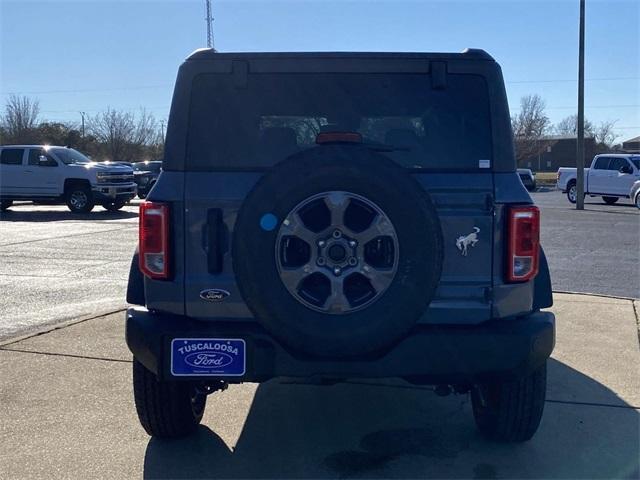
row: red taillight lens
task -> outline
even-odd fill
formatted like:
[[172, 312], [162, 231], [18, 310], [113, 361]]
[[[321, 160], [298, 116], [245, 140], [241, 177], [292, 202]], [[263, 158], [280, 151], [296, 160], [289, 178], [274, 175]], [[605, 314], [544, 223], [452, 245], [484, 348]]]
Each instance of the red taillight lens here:
[[147, 276], [154, 279], [167, 279], [169, 276], [169, 257], [168, 234], [169, 210], [168, 205], [159, 203], [149, 202], [144, 202], [140, 205], [139, 226], [139, 266], [141, 271]]
[[316, 144], [337, 143], [362, 143], [363, 139], [361, 134], [356, 132], [323, 132], [316, 136]]
[[526, 281], [532, 278], [538, 273], [539, 263], [539, 246], [540, 216], [539, 209], [534, 206], [527, 206], [525, 207], [510, 207], [508, 217], [508, 245], [506, 277], [508, 282], [521, 282]]

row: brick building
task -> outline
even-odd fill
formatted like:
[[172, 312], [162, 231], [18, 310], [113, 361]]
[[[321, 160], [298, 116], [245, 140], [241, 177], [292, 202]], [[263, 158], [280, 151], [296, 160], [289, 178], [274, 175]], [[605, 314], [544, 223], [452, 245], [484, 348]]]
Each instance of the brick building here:
[[633, 151], [635, 152], [640, 151], [640, 136], [627, 140], [622, 143], [622, 146], [623, 150], [629, 151]]
[[[519, 168], [529, 168], [535, 171], [556, 171], [561, 167], [576, 167], [576, 159], [577, 141], [576, 136], [554, 135], [542, 137], [540, 140], [542, 153], [519, 161]], [[598, 153], [596, 142], [593, 137], [585, 137], [584, 152], [584, 166], [589, 167], [594, 156]]]

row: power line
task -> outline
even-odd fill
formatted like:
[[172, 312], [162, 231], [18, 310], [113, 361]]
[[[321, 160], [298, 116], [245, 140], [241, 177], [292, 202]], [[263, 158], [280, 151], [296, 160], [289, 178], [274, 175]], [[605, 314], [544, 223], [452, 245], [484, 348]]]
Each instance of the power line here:
[[[601, 105], [585, 106], [585, 108], [590, 109], [597, 109], [620, 108], [640, 108], [640, 105], [630, 104], [623, 104], [619, 105]], [[547, 106], [544, 108], [550, 110], [559, 109], [577, 109], [577, 106]], [[519, 110], [512, 110], [512, 112], [519, 112]]]
[[[506, 84], [517, 84], [540, 83], [573, 83], [577, 82], [577, 79], [564, 79], [542, 80], [523, 80], [505, 81]], [[611, 81], [636, 80], [640, 79], [640, 77], [610, 77], [604, 78], [595, 78], [585, 79], [585, 81]]]
[[161, 84], [159, 85], [133, 86], [127, 87], [100, 88], [86, 89], [60, 90], [36, 91], [28, 91], [0, 92], [1, 95], [42, 95], [46, 94], [69, 93], [103, 92], [112, 91], [139, 90], [171, 87], [175, 84]]
[[[169, 110], [170, 106], [161, 106], [149, 107], [141, 106], [137, 108], [124, 108], [110, 107], [111, 109], [129, 112], [138, 112], [142, 109], [147, 110]], [[40, 110], [39, 113], [75, 113], [77, 110]], [[105, 108], [93, 109], [85, 109], [84, 112], [91, 112], [93, 113], [105, 111], [106, 107]]]

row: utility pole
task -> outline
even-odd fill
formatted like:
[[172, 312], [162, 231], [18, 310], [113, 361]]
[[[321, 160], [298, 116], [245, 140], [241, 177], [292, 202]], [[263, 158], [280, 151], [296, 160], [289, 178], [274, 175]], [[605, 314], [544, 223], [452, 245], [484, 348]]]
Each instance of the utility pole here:
[[213, 19], [211, 13], [211, 0], [205, 0], [206, 6], [206, 13], [207, 35], [207, 47], [213, 49], [214, 49], [214, 40], [213, 36], [212, 27]]
[[83, 140], [85, 137], [85, 118], [86, 112], [81, 111], [79, 112], [82, 118], [82, 121], [81, 134]]
[[585, 37], [585, 0], [580, 0], [580, 15], [579, 38], [579, 55], [578, 78], [578, 99], [577, 130], [577, 146], [576, 151], [577, 155], [576, 159], [577, 175], [577, 187], [576, 210], [584, 210], [584, 59]]

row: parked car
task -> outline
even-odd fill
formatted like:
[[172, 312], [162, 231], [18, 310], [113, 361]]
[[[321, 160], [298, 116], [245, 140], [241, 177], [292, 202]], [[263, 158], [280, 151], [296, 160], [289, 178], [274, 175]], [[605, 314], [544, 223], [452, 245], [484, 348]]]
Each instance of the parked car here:
[[136, 193], [136, 186], [133, 180], [133, 170], [129, 167], [113, 164], [104, 164], [92, 162], [79, 151], [66, 147], [38, 145], [9, 145], [0, 147], [0, 209], [5, 212], [15, 200], [28, 200], [38, 202], [64, 202], [73, 213], [85, 213], [91, 211], [96, 203], [111, 211], [120, 210]]
[[636, 207], [640, 209], [640, 179], [633, 184], [633, 185], [630, 192], [629, 198], [632, 200]]
[[528, 191], [535, 191], [536, 187], [536, 183], [535, 174], [530, 169], [518, 168], [517, 172], [523, 184]]
[[[617, 202], [619, 198], [628, 198], [631, 187], [636, 180], [640, 179], [640, 155], [628, 154], [601, 154], [595, 156], [589, 168], [584, 168], [584, 194], [593, 197], [602, 196], [604, 203], [613, 204]], [[577, 197], [577, 168], [560, 167], [557, 174], [557, 188], [567, 195], [568, 200], [572, 203], [576, 203]]]
[[507, 101], [500, 67], [484, 50], [469, 50], [459, 54], [375, 53], [267, 53], [225, 54], [205, 49], [196, 51], [180, 67], [171, 109], [162, 173], [140, 210], [140, 246], [132, 261], [127, 294], [126, 342], [133, 355], [133, 392], [139, 420], [150, 436], [174, 437], [194, 432], [203, 416], [207, 395], [241, 382], [264, 382], [276, 377], [295, 377], [297, 381], [323, 385], [354, 378], [400, 377], [415, 384], [437, 385], [440, 394], [469, 392], [477, 426], [484, 435], [497, 440], [522, 442], [532, 437], [538, 427], [545, 402], [547, 360], [554, 346], [555, 315], [542, 309], [553, 305], [549, 271], [539, 240], [539, 211], [518, 178]]
[[162, 165], [162, 161], [146, 161], [142, 162], [137, 162], [132, 164], [134, 175], [134, 179], [137, 185], [137, 193], [139, 198], [144, 199], [155, 184], [159, 175], [160, 175]]

